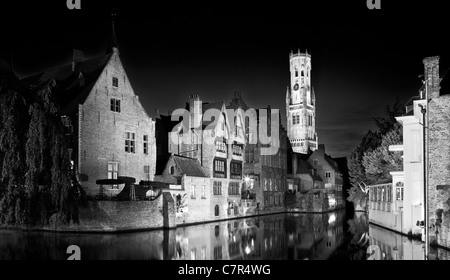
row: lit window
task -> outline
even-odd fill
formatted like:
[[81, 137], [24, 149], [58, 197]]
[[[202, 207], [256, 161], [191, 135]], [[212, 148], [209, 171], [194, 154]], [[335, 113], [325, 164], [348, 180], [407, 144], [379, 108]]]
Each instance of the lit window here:
[[127, 132], [126, 133], [125, 148], [125, 152], [130, 153], [135, 153], [135, 133]]

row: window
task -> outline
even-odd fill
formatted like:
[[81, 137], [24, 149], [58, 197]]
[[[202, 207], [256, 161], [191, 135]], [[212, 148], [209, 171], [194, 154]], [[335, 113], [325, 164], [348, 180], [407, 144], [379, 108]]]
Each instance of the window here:
[[313, 162], [314, 166], [317, 166], [319, 161], [316, 159], [315, 158]]
[[300, 116], [298, 115], [294, 115], [292, 116], [293, 120], [293, 124], [296, 125], [294, 124], [299, 124], [300, 122]]
[[404, 195], [404, 186], [403, 182], [398, 182], [396, 185], [396, 200], [401, 201], [403, 201]]
[[191, 198], [195, 199], [196, 197], [195, 191], [195, 187], [193, 184], [191, 187]]
[[176, 173], [174, 171], [174, 166], [171, 166], [170, 169], [170, 174], [174, 175], [172, 174]]
[[213, 195], [221, 195], [222, 182], [218, 181], [214, 181], [213, 186]]
[[331, 173], [329, 172], [327, 172], [326, 175], [327, 178], [331, 178]]
[[201, 196], [202, 198], [206, 198], [206, 186], [203, 185], [202, 187], [202, 191]]
[[118, 78], [114, 77], [112, 79], [112, 83], [113, 87], [118, 87]]
[[233, 155], [240, 156], [242, 156], [243, 152], [243, 150], [242, 146], [238, 145], [232, 145], [232, 151]]
[[263, 179], [264, 183], [264, 191], [267, 191], [268, 190], [267, 185], [267, 179], [265, 178]]
[[239, 183], [237, 182], [230, 182], [229, 184], [228, 191], [228, 195], [239, 195]]
[[222, 246], [218, 246], [214, 248], [214, 260], [221, 260], [222, 258]]
[[195, 260], [196, 253], [196, 249], [192, 249], [191, 252], [191, 260]]
[[298, 77], [298, 70], [295, 70], [295, 77]]
[[225, 160], [215, 159], [214, 162], [214, 177], [222, 178], [226, 177], [226, 170], [225, 165], [226, 161]]
[[220, 152], [226, 153], [227, 151], [226, 143], [220, 140], [217, 140], [216, 143], [216, 149], [219, 153]]
[[392, 202], [392, 186], [390, 185], [388, 186], [387, 187], [387, 200], [388, 202]]
[[241, 179], [242, 175], [242, 163], [240, 162], [233, 162], [233, 161], [230, 163], [231, 167], [231, 175], [233, 179]]
[[150, 181], [150, 165], [144, 165], [145, 180]]
[[269, 190], [272, 191], [273, 189], [272, 179], [270, 177], [269, 182]]
[[110, 109], [111, 111], [120, 113], [121, 111], [120, 103], [120, 99], [112, 98], [110, 100]]
[[[215, 216], [219, 216], [219, 206], [217, 205], [215, 205]], [[216, 226], [217, 228], [219, 227], [217, 226]]]
[[135, 153], [135, 133], [127, 132], [126, 133], [125, 148], [125, 152], [130, 153]]
[[144, 154], [146, 154], [147, 156], [148, 152], [148, 135], [143, 135], [143, 148]]
[[[118, 175], [119, 163], [115, 162], [109, 162], [108, 165], [108, 179], [118, 179]], [[118, 185], [112, 185], [113, 190], [114, 189], [118, 189]]]

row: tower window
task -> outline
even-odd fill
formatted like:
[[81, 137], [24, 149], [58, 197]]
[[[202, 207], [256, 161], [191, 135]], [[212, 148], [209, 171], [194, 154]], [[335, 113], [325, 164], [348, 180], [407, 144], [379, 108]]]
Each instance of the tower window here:
[[119, 84], [118, 79], [119, 78], [114, 77], [112, 79], [112, 83], [113, 87], [118, 87], [118, 82]]
[[298, 70], [295, 70], [295, 77], [298, 77]]
[[301, 74], [301, 76], [304, 77], [304, 71], [302, 69]]

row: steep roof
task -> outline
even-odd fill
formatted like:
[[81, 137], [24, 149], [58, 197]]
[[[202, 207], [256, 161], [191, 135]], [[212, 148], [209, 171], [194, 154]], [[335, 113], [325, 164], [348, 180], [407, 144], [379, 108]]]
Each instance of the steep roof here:
[[322, 179], [319, 175], [314, 173], [314, 167], [308, 162], [304, 160], [300, 159], [298, 159], [298, 165], [297, 174], [302, 174], [309, 175], [313, 180], [318, 181], [322, 181]]
[[83, 104], [100, 76], [111, 57], [112, 53], [110, 53], [90, 59], [82, 61], [77, 63], [75, 69], [72, 70], [72, 64], [66, 65], [43, 72], [21, 80], [28, 86], [36, 86], [53, 85], [53, 95], [61, 108], [63, 114], [70, 114], [76, 112], [78, 109], [78, 104]]
[[173, 158], [176, 165], [180, 172], [181, 173], [188, 176], [195, 177], [207, 177], [200, 164], [198, 160], [197, 159], [185, 157], [177, 155], [173, 155]]
[[341, 173], [340, 169], [339, 168], [337, 163], [329, 156], [325, 154], [324, 157], [324, 158], [329, 165], [334, 169], [334, 171]]

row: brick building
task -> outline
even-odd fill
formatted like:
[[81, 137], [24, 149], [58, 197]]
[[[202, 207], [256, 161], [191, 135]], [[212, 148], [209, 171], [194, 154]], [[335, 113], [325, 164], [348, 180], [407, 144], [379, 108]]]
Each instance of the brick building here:
[[337, 164], [330, 156], [325, 153], [325, 146], [322, 144], [320, 144], [317, 149], [309, 156], [308, 161], [317, 171], [317, 174], [322, 178], [324, 185], [328, 198], [329, 203], [331, 208], [340, 208], [344, 206], [343, 193], [343, 181], [342, 174], [339, 169]]
[[331, 157], [326, 154], [324, 145], [319, 145], [318, 149], [308, 155], [291, 152], [289, 157], [293, 162], [289, 165], [288, 174], [288, 195], [290, 198], [288, 207], [293, 210], [303, 212], [325, 212], [339, 208], [343, 208], [345, 204], [342, 193], [343, 179], [337, 163]]
[[[134, 91], [131, 85], [121, 61], [117, 45], [114, 41], [111, 50], [104, 55], [85, 60], [81, 51], [74, 50], [72, 63], [64, 66], [46, 71], [24, 80], [28, 85], [37, 85], [50, 84], [54, 86], [53, 94], [61, 109], [63, 115], [62, 119], [66, 127], [66, 135], [70, 143], [70, 156], [72, 164], [78, 175], [80, 182], [89, 195], [97, 195], [99, 191], [99, 186], [95, 184], [97, 179], [115, 179], [121, 176], [132, 177], [138, 180], [152, 180], [155, 173], [156, 157], [155, 132], [155, 122], [147, 114]], [[112, 196], [118, 194], [124, 184], [105, 189], [105, 194]]]
[[[287, 167], [287, 131], [282, 127], [280, 116], [278, 123], [275, 127], [279, 130], [278, 135], [278, 139], [275, 139], [276, 143], [262, 144], [260, 138], [265, 137], [265, 133], [259, 132], [260, 116], [261, 109], [267, 112], [267, 128], [269, 132], [272, 127], [271, 107], [255, 110], [256, 114], [257, 131], [252, 131], [247, 118], [245, 124], [246, 129], [247, 143], [245, 150], [244, 177], [244, 188], [242, 194], [243, 203], [248, 206], [247, 212], [255, 209], [262, 210], [284, 210], [285, 195], [287, 183], [286, 173]], [[248, 107], [242, 98], [240, 93], [236, 92], [228, 108], [233, 109], [241, 108], [246, 111], [246, 116], [249, 115]], [[278, 146], [277, 152], [273, 154], [269, 153], [265, 154], [262, 149], [270, 147]], [[252, 137], [259, 137], [255, 144], [251, 143]]]
[[215, 219], [224, 219], [240, 216], [242, 176], [245, 143], [245, 134], [242, 110], [236, 110], [235, 116], [230, 116], [223, 102], [213, 103], [203, 103], [198, 95], [192, 95], [186, 107], [187, 111], [183, 121], [177, 125], [169, 135], [168, 149], [170, 153], [187, 157], [197, 159], [204, 171], [206, 176], [211, 179], [209, 187], [212, 191], [210, 212], [204, 211], [203, 216]]
[[450, 128], [449, 124], [450, 116], [450, 95], [441, 93], [440, 88], [441, 78], [439, 75], [439, 57], [428, 57], [423, 60], [425, 73], [426, 87], [425, 89], [428, 96], [428, 109], [427, 107], [429, 135], [427, 136], [428, 142], [428, 181], [428, 197], [427, 202], [429, 226], [433, 228], [430, 231], [430, 241], [450, 249], [450, 173], [449, 169], [450, 163]]

